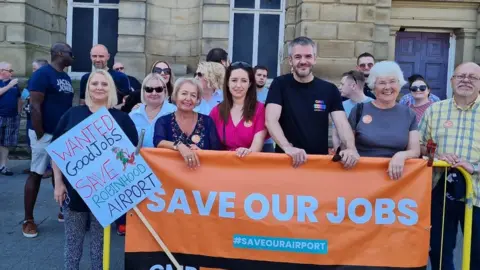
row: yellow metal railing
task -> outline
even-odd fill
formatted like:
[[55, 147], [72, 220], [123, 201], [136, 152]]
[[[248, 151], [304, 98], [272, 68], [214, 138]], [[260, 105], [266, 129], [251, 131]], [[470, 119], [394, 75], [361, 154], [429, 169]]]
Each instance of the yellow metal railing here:
[[[473, 198], [473, 194], [472, 177], [467, 171], [460, 167], [456, 168], [461, 172], [464, 177], [466, 186], [465, 208], [464, 225], [463, 252], [462, 263], [462, 270], [470, 270], [471, 247], [472, 231], [472, 223], [473, 207], [472, 202]], [[435, 161], [433, 164], [434, 167], [443, 168], [447, 169], [452, 166], [446, 162], [442, 161]], [[447, 180], [445, 179], [445, 185]], [[442, 247], [443, 245], [443, 239], [442, 241]], [[443, 253], [441, 250], [441, 255]], [[443, 214], [445, 215], [445, 211]], [[443, 195], [446, 196], [446, 194]]]

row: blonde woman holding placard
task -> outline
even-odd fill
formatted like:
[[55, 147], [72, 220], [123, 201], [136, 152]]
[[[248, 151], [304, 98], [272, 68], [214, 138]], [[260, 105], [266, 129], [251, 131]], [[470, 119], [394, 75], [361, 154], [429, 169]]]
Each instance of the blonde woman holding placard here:
[[[79, 269], [79, 265], [83, 251], [83, 243], [86, 233], [86, 225], [89, 217], [91, 220], [90, 231], [91, 235], [90, 244], [90, 249], [91, 265], [89, 269], [96, 270], [102, 270], [103, 266], [103, 228], [78, 193], [65, 178], [60, 169], [56, 164], [52, 162], [55, 179], [55, 185], [54, 198], [63, 208], [65, 220], [65, 233], [64, 268], [70, 270], [75, 270]], [[134, 123], [127, 114], [114, 108], [117, 103], [117, 98], [115, 85], [112, 78], [109, 73], [103, 70], [98, 70], [91, 73], [87, 85], [86, 100], [86, 105], [78, 106], [72, 108], [63, 115], [53, 135], [52, 141], [61, 136], [72, 128], [103, 107], [106, 107], [132, 143], [134, 145], [138, 145], [138, 135]]]

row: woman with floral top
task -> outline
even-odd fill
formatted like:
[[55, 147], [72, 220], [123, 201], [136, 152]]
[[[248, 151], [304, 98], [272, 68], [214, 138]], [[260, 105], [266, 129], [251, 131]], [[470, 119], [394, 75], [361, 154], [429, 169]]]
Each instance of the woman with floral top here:
[[199, 166], [199, 159], [195, 151], [199, 149], [208, 150], [221, 150], [222, 145], [218, 137], [215, 125], [212, 119], [207, 115], [194, 112], [195, 107], [200, 104], [202, 95], [202, 88], [197, 79], [181, 79], [176, 82], [172, 95], [172, 102], [176, 104], [177, 108], [176, 112], [160, 117], [155, 124], [153, 143], [155, 147], [171, 149], [178, 151], [184, 159], [189, 168], [194, 168]]

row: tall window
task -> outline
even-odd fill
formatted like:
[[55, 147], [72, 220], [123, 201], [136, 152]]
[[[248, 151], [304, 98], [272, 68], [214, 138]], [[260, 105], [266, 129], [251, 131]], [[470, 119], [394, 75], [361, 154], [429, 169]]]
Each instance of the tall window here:
[[68, 0], [67, 25], [67, 41], [72, 47], [75, 60], [73, 64], [69, 69], [71, 75], [75, 78], [79, 77], [85, 73], [92, 71], [92, 64], [90, 58], [90, 50], [93, 45], [98, 44], [102, 44], [107, 47], [111, 56], [109, 63], [110, 68], [114, 62], [114, 57], [117, 52], [118, 28], [118, 10], [120, 0]]
[[229, 49], [229, 53], [232, 62], [239, 61], [244, 61], [254, 65], [261, 65], [266, 66], [269, 70], [268, 74], [269, 78], [273, 78], [280, 74], [280, 66], [283, 50], [284, 20], [285, 0], [232, 0], [231, 3]]

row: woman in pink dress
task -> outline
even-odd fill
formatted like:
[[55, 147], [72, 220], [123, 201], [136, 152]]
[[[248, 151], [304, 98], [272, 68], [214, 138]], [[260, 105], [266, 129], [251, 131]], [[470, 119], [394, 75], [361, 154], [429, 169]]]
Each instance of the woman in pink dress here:
[[248, 63], [242, 62], [236, 62], [227, 67], [224, 83], [223, 92], [224, 100], [211, 111], [210, 116], [214, 121], [220, 141], [223, 142], [225, 149], [231, 151], [235, 151], [239, 157], [243, 157], [252, 152], [261, 152], [267, 133], [265, 125], [265, 109], [263, 104], [257, 101], [257, 95], [253, 69]]

